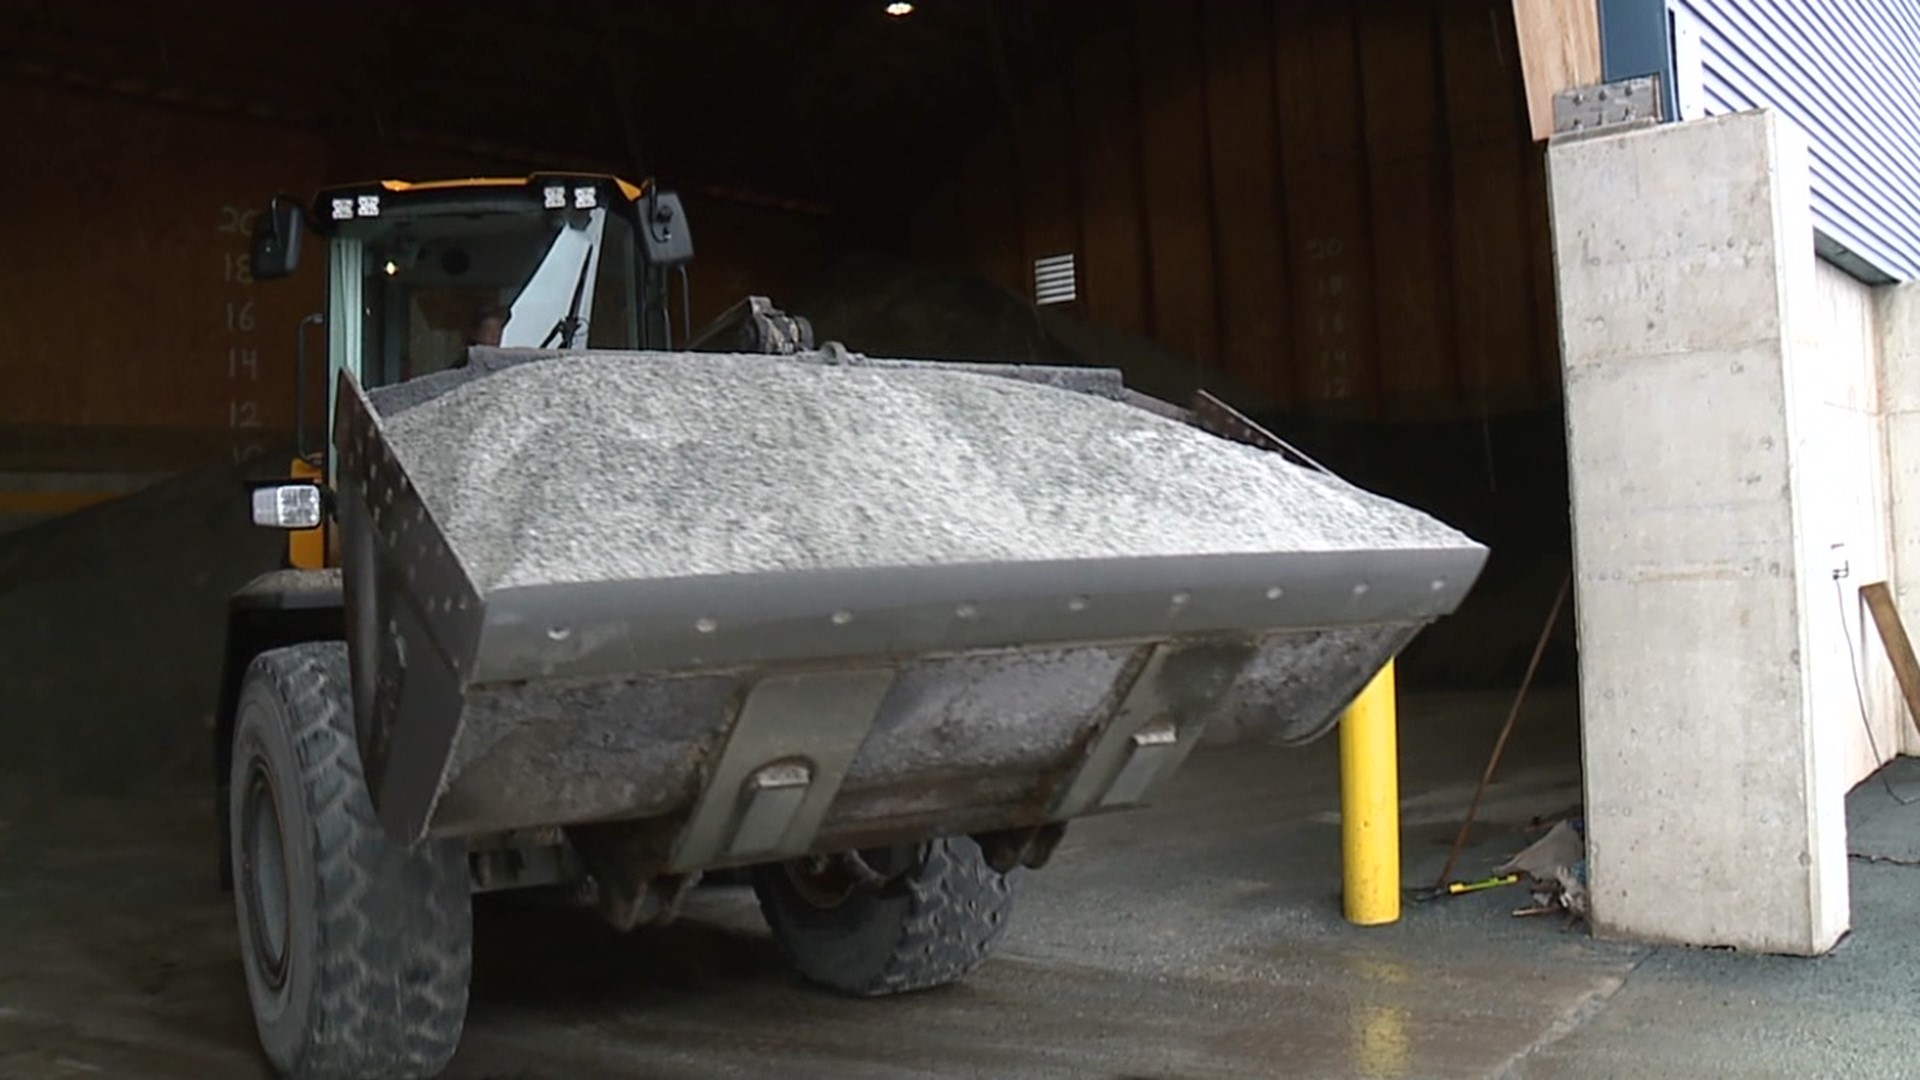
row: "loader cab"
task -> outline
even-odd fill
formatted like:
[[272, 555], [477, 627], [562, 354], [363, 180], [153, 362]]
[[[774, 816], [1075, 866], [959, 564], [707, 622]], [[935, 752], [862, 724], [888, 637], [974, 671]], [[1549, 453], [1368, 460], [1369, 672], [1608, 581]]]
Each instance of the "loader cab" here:
[[[347, 369], [368, 387], [395, 383], [462, 364], [470, 344], [562, 349], [666, 347], [671, 341], [667, 272], [692, 256], [676, 198], [648, 182], [637, 186], [612, 177], [547, 175], [505, 180], [480, 179], [416, 183], [393, 181], [323, 190], [312, 205], [313, 228], [327, 239], [329, 386]], [[482, 322], [498, 327], [499, 340], [476, 339]], [[663, 245], [661, 223], [671, 226]]]
[[[542, 348], [664, 348], [675, 336], [668, 302], [670, 272], [692, 260], [692, 248], [678, 198], [647, 181], [637, 185], [612, 176], [543, 174], [519, 178], [486, 178], [420, 182], [392, 180], [322, 189], [307, 210], [280, 200], [259, 221], [253, 248], [253, 273], [260, 280], [293, 274], [309, 230], [324, 242], [328, 295], [326, 314], [329, 400], [341, 371], [349, 371], [366, 386], [390, 385], [464, 363], [470, 344]], [[498, 341], [476, 334], [483, 324], [497, 329]]]
[[[673, 326], [669, 297], [672, 273], [692, 260], [691, 242], [679, 200], [648, 181], [638, 184], [604, 175], [542, 174], [518, 178], [487, 178], [418, 182], [390, 180], [323, 189], [306, 209], [292, 199], [275, 199], [253, 236], [252, 269], [256, 279], [284, 278], [297, 270], [308, 230], [324, 245], [327, 288], [324, 411], [303, 399], [311, 378], [303, 356], [297, 374], [295, 479], [321, 481], [333, 474], [330, 428], [341, 372], [350, 372], [364, 387], [390, 385], [464, 365], [471, 345], [563, 349], [666, 349], [689, 328]], [[316, 528], [290, 535], [289, 564], [308, 568], [332, 563]]]
[[[664, 343], [662, 281], [649, 273], [636, 245], [636, 204], [645, 197], [642, 188], [629, 195], [611, 183], [554, 183], [552, 199], [523, 185], [433, 187], [421, 185], [326, 193], [320, 207], [328, 214], [330, 368], [351, 370], [369, 387], [400, 382], [461, 364], [469, 344], [558, 348], [633, 348]], [[481, 322], [492, 323], [498, 340], [475, 340]]]

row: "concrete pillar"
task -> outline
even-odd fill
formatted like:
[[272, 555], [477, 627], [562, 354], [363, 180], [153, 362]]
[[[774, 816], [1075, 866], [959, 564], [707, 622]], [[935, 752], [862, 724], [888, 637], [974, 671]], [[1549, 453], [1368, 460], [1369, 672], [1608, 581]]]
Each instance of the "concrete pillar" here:
[[1556, 143], [1548, 154], [1563, 348], [1575, 552], [1593, 926], [1600, 935], [1802, 954], [1827, 951], [1850, 925], [1841, 754], [1816, 720], [1813, 654], [1812, 604], [1834, 605], [1824, 532], [1806, 519], [1815, 476], [1806, 446], [1805, 384], [1813, 379], [1813, 254], [1806, 150], [1796, 131], [1762, 111]]

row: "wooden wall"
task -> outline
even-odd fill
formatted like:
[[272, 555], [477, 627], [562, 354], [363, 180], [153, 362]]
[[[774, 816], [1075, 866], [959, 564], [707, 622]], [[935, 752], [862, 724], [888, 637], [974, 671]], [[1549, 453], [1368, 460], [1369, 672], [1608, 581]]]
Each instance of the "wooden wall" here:
[[1079, 47], [1057, 80], [1018, 104], [1003, 128], [970, 148], [948, 184], [928, 195], [914, 222], [914, 246], [922, 258], [968, 266], [1030, 298], [1033, 259], [1072, 250], [1080, 261], [1078, 315], [1145, 335], [1194, 359], [1200, 380], [1223, 388], [1250, 407], [1384, 418], [1462, 418], [1537, 407], [1557, 395], [1558, 369], [1542, 152], [1531, 138], [1511, 0], [1136, 0], [1130, 18]]
[[1552, 106], [1553, 97], [1561, 91], [1598, 83], [1604, 78], [1598, 14], [1599, 0], [1511, 0], [1523, 69], [1532, 135], [1537, 139], [1546, 139], [1553, 133]]
[[[926, 194], [911, 229], [918, 255], [969, 266], [1028, 296], [1033, 258], [1070, 250], [1080, 257], [1079, 315], [1151, 337], [1194, 358], [1197, 379], [1221, 386], [1246, 406], [1386, 417], [1470, 417], [1539, 405], [1557, 392], [1554, 316], [1540, 153], [1529, 138], [1511, 0], [1137, 0], [1118, 24], [1090, 37], [986, 139], [955, 149], [950, 181]], [[333, 180], [530, 167], [351, 139], [329, 132], [23, 78], [0, 81], [0, 140], [20, 151], [0, 177], [0, 218], [9, 251], [0, 276], [0, 470], [168, 470], [249, 453], [290, 433], [294, 325], [322, 305], [323, 275], [316, 259], [294, 280], [254, 286], [242, 274], [249, 216], [272, 190], [304, 191]], [[851, 244], [848, 220], [688, 194], [699, 258], [693, 272], [696, 319], [752, 290], [787, 299]]]
[[[256, 285], [245, 271], [251, 221], [274, 191], [306, 195], [323, 183], [393, 176], [436, 176], [527, 172], [527, 161], [491, 161], [440, 150], [346, 142], [322, 132], [49, 84], [0, 80], [0, 143], [20, 151], [0, 175], [0, 229], [7, 253], [0, 270], [0, 472], [163, 472], [238, 459], [291, 442], [295, 330], [302, 316], [325, 307], [324, 247], [312, 247], [295, 278]], [[689, 192], [688, 207], [699, 256], [693, 271], [695, 318], [709, 318], [748, 290], [788, 296], [811, 269], [840, 251], [839, 222], [826, 216], [753, 206]], [[324, 337], [316, 330], [308, 340], [317, 373], [324, 365]], [[675, 326], [682, 320], [676, 288]]]
[[251, 452], [262, 433], [291, 425], [292, 329], [304, 313], [319, 307], [324, 281], [318, 274], [270, 286], [253, 283], [246, 266], [251, 218], [265, 196], [294, 179], [320, 174], [324, 151], [315, 139], [286, 136], [256, 124], [161, 108], [130, 108], [119, 100], [9, 83], [0, 92], [0, 142], [23, 150], [6, 169], [3, 228], [9, 257], [0, 263], [0, 437], [15, 468], [159, 469]]

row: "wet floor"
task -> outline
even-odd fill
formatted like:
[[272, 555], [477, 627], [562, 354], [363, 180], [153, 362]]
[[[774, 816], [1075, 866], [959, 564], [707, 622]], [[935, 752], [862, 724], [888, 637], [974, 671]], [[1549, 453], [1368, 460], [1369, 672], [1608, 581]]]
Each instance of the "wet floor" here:
[[[962, 986], [879, 1001], [839, 999], [802, 983], [781, 963], [745, 889], [705, 890], [676, 926], [619, 937], [587, 915], [490, 902], [478, 909], [475, 984], [465, 1039], [449, 1076], [501, 1080], [619, 1077], [1460, 1077], [1909, 1075], [1901, 1029], [1910, 1019], [1920, 870], [1897, 862], [1855, 862], [1855, 935], [1833, 956], [1813, 962], [1600, 943], [1553, 917], [1513, 918], [1526, 898], [1512, 889], [1411, 906], [1393, 927], [1354, 929], [1340, 918], [1336, 747], [1329, 740], [1302, 750], [1202, 747], [1159, 808], [1076, 824], [1050, 866], [1024, 879], [1016, 921], [997, 957]], [[0, 834], [0, 1077], [265, 1077], [256, 1053], [226, 897], [214, 888], [206, 804], [186, 799], [50, 807], [12, 814]], [[1403, 703], [1404, 848], [1408, 885], [1437, 873], [1505, 704], [1489, 698], [1420, 698]], [[1580, 798], [1571, 702], [1548, 697], [1528, 710], [1461, 874], [1480, 874], [1527, 841], [1529, 822], [1568, 811]], [[1856, 837], [1902, 858], [1900, 814], [1920, 828], [1920, 810], [1865, 787], [1856, 797]]]

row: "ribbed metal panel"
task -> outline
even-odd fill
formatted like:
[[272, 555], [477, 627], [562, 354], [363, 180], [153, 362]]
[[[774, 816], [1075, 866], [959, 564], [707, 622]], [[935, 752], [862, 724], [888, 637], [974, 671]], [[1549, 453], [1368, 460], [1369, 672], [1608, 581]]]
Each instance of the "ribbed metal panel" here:
[[1920, 0], [1668, 0], [1674, 22], [1675, 80], [1681, 116], [1715, 115], [1769, 105], [1804, 129], [1811, 151], [1811, 199], [1821, 253], [1855, 275], [1873, 281], [1920, 279]]

